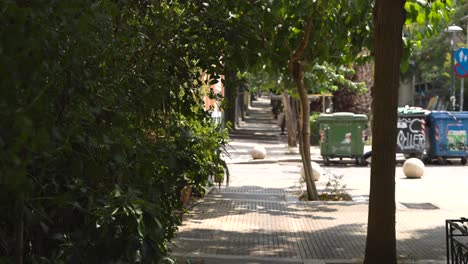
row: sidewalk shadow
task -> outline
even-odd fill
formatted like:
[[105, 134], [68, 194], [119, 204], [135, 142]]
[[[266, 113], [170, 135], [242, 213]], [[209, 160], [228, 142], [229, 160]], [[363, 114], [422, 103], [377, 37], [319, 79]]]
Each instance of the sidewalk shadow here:
[[307, 230], [310, 224], [305, 220], [302, 221], [286, 222], [283, 227], [278, 230], [273, 230], [265, 228], [258, 228], [247, 230], [225, 230], [234, 228], [236, 227], [225, 226], [215, 229], [197, 228], [180, 232], [179, 233], [173, 247], [174, 252], [190, 254], [197, 253], [220, 255], [227, 255], [261, 257], [297, 258], [298, 259], [353, 259], [362, 258], [365, 245], [365, 231], [360, 224], [355, 224], [337, 225], [333, 227], [321, 229], [320, 226], [315, 226], [316, 230]]
[[[363, 222], [351, 224], [338, 224], [331, 227], [325, 227], [321, 224], [308, 220], [286, 222], [278, 231], [260, 227], [249, 229], [243, 229], [239, 226], [220, 226], [214, 229], [200, 227], [179, 232], [172, 249], [180, 255], [205, 254], [220, 255], [285, 258], [304, 259], [353, 259], [362, 261], [364, 257], [367, 227]], [[401, 238], [397, 240], [397, 254], [399, 262], [411, 263], [417, 260], [430, 260], [445, 261], [445, 231], [443, 225], [427, 229], [416, 229], [412, 231], [409, 238]]]

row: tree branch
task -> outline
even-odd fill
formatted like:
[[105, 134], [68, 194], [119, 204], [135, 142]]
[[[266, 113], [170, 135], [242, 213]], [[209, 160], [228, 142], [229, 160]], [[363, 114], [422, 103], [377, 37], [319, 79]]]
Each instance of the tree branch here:
[[311, 17], [307, 19], [307, 20], [305, 28], [305, 33], [303, 38], [299, 44], [295, 51], [291, 56], [290, 60], [289, 61], [289, 71], [292, 76], [290, 76], [296, 79], [295, 63], [300, 62], [303, 57], [303, 54], [308, 45], [308, 41], [309, 41], [312, 29], [312, 19]]

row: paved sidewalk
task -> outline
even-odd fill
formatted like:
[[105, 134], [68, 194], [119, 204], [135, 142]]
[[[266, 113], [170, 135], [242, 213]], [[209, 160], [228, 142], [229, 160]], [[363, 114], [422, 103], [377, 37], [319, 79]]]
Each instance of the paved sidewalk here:
[[[245, 122], [241, 122], [240, 127], [232, 136], [231, 146], [228, 150], [230, 155], [226, 160], [232, 174], [229, 187], [215, 188], [201, 201], [196, 204], [185, 217], [172, 247], [173, 256], [183, 263], [188, 259], [193, 263], [248, 263], [252, 264], [285, 263], [323, 264], [328, 263], [362, 263], [365, 245], [368, 205], [366, 199], [356, 199], [352, 202], [301, 202], [297, 200], [297, 190], [302, 188], [298, 181], [298, 175], [300, 156], [296, 150], [288, 150], [285, 137], [280, 135], [280, 131], [268, 108], [268, 101], [261, 99], [253, 105]], [[397, 206], [397, 251], [400, 263], [445, 263], [445, 219], [461, 217], [456, 212], [449, 209], [410, 209], [404, 206]], [[266, 147], [268, 154], [267, 160], [253, 161], [248, 153], [255, 143]], [[312, 160], [321, 161], [318, 148], [312, 148]], [[325, 179], [316, 183], [318, 188], [324, 188]], [[353, 189], [349, 191], [362, 193], [362, 190]]]
[[[351, 202], [287, 202], [285, 189], [242, 186], [216, 189], [187, 216], [175, 242], [174, 255], [182, 259], [204, 259], [205, 263], [225, 263], [228, 259], [234, 263], [361, 263], [365, 246], [367, 215], [367, 204]], [[444, 214], [431, 211], [397, 210], [398, 255], [402, 262], [409, 263], [416, 261], [420, 263], [442, 263], [445, 258], [445, 232], [444, 227], [435, 223], [444, 223]]]
[[[300, 162], [301, 158], [298, 147], [288, 147], [286, 134], [282, 135], [281, 130], [277, 123], [278, 121], [274, 119], [268, 99], [263, 98], [259, 98], [259, 100], [254, 102], [247, 112], [246, 121], [240, 121], [236, 130], [230, 134], [231, 139], [227, 147], [229, 155], [225, 159], [228, 164], [249, 164], [287, 162]], [[256, 145], [264, 146], [267, 152], [267, 158], [260, 160], [254, 160], [250, 155], [250, 150]], [[311, 146], [311, 160], [323, 164], [319, 146]], [[334, 163], [349, 163], [354, 164], [354, 160], [345, 158], [341, 161], [334, 159], [330, 160]], [[364, 146], [364, 152], [371, 151], [370, 146]]]

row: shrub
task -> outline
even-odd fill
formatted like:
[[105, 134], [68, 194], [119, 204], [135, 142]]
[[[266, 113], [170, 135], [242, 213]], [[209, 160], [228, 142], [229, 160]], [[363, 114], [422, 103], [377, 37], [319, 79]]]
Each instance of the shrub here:
[[10, 262], [22, 255], [26, 263], [136, 263], [157, 263], [165, 257], [167, 245], [181, 221], [179, 212], [183, 209], [179, 199], [181, 189], [188, 183], [200, 190], [224, 163], [220, 157], [227, 134], [213, 124], [210, 117], [200, 106], [199, 86], [196, 81], [199, 77], [199, 54], [194, 54], [186, 44], [190, 40], [180, 35], [180, 18], [184, 16], [165, 4], [156, 8], [145, 1], [54, 1], [44, 4], [28, 1], [20, 5], [13, 1], [1, 1], [0, 6], [1, 39], [0, 59], [0, 192], [0, 262]]

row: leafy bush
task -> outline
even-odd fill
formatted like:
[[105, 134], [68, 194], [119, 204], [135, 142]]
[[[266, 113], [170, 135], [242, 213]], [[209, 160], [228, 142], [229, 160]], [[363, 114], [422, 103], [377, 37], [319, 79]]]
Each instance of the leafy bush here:
[[310, 118], [310, 139], [311, 145], [319, 145], [320, 137], [319, 130], [319, 124], [317, 121], [318, 118], [320, 114], [319, 112], [312, 112]]
[[212, 123], [210, 116], [201, 108], [198, 80], [203, 66], [200, 58], [204, 53], [196, 54], [188, 44], [193, 33], [180, 29], [187, 26], [181, 18], [185, 16], [175, 3], [161, 3], [155, 7], [148, 1], [50, 1], [46, 3], [30, 1], [1, 1], [0, 6], [0, 46], [0, 187], [0, 262], [10, 262], [22, 256], [27, 263], [87, 263], [134, 262], [149, 263], [162, 261], [167, 251], [167, 245], [181, 221], [179, 211], [183, 210], [179, 198], [181, 189], [188, 183], [201, 190], [224, 164], [220, 157], [227, 135]]

